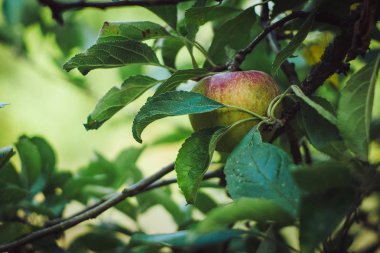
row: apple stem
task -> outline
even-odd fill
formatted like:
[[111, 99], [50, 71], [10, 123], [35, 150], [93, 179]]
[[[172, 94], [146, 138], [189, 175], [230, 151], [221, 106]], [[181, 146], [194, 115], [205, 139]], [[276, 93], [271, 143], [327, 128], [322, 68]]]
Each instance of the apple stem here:
[[245, 112], [249, 114], [254, 117], [263, 121], [267, 119], [267, 118], [257, 114], [251, 111], [238, 106], [228, 105], [225, 106], [228, 108], [235, 109], [240, 111]]

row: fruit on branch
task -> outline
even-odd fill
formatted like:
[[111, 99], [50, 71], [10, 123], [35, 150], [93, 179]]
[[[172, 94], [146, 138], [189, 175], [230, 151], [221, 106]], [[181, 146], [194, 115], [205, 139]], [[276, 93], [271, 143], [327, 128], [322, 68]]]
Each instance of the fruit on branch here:
[[[253, 112], [261, 116], [266, 116], [268, 106], [273, 99], [279, 95], [279, 89], [272, 77], [265, 73], [260, 71], [250, 70], [252, 71], [229, 72], [221, 73], [204, 78], [191, 91], [200, 93], [214, 100], [227, 105], [237, 106]], [[190, 121], [195, 131], [206, 128], [218, 126], [228, 126], [240, 120], [253, 117], [247, 113], [230, 108], [217, 109], [219, 110], [206, 113], [189, 115]], [[216, 146], [216, 150], [230, 153], [233, 149], [249, 131], [251, 128], [258, 124], [259, 120], [244, 122], [230, 130], [227, 134], [223, 136]]]

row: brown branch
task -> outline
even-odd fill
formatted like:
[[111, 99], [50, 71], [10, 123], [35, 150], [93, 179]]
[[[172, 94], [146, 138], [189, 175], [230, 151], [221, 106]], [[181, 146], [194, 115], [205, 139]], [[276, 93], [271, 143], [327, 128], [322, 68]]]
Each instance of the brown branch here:
[[178, 0], [140, 0], [130, 1], [126, 0], [122, 1], [95, 2], [80, 1], [70, 2], [61, 2], [54, 0], [39, 0], [40, 3], [47, 6], [51, 9], [54, 20], [55, 19], [62, 24], [63, 22], [62, 13], [69, 10], [87, 8], [91, 8], [104, 9], [113, 7], [130, 6], [144, 6], [165, 5], [170, 5], [177, 4], [184, 1]]
[[77, 215], [76, 214], [63, 221], [46, 228], [41, 229], [34, 232], [26, 236], [16, 240], [10, 243], [0, 245], [0, 252], [10, 251], [28, 243], [55, 233], [64, 231], [78, 224], [87, 220], [95, 218], [102, 213], [125, 199], [136, 195], [142, 192], [153, 183], [155, 182], [167, 174], [174, 170], [174, 165], [173, 163], [167, 166], [166, 166], [154, 174], [141, 180], [133, 185], [114, 195], [110, 198], [95, 207]]

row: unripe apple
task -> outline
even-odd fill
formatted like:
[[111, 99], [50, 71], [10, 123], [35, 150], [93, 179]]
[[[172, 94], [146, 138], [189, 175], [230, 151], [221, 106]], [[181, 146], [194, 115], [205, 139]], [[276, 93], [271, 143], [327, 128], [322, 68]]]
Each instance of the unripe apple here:
[[[273, 99], [279, 95], [279, 89], [273, 78], [264, 72], [251, 70], [253, 71], [227, 72], [218, 74], [204, 78], [191, 91], [200, 93], [214, 100], [222, 103], [228, 105], [238, 106], [244, 108], [262, 116], [266, 116], [268, 106]], [[235, 109], [228, 108], [218, 109], [218, 110], [206, 113], [189, 115], [192, 126], [195, 131], [206, 128], [218, 126], [228, 126], [240, 120], [253, 117], [247, 113], [239, 111]], [[231, 152], [235, 146], [239, 143], [252, 127], [258, 124], [259, 120], [255, 120], [244, 123], [235, 127], [225, 135], [221, 139], [216, 146], [216, 150], [226, 152]]]

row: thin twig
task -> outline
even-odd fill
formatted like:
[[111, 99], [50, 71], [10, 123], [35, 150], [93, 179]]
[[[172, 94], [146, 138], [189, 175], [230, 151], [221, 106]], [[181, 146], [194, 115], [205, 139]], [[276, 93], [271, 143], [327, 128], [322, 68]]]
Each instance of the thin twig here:
[[174, 170], [174, 165], [175, 164], [171, 163], [160, 170], [154, 174], [141, 180], [135, 184], [125, 189], [121, 192], [115, 195], [103, 202], [99, 205], [85, 212], [78, 215], [74, 215], [67, 219], [61, 222], [49, 227], [38, 230], [26, 236], [7, 244], [0, 245], [0, 252], [3, 252], [15, 249], [21, 246], [39, 239], [52, 234], [66, 230], [84, 221], [95, 218], [102, 213], [125, 199], [136, 195], [144, 191], [147, 187], [161, 178], [167, 174]]
[[52, 11], [53, 18], [57, 20], [59, 23], [63, 23], [62, 14], [63, 12], [74, 9], [91, 8], [104, 9], [112, 7], [131, 6], [143, 6], [164, 5], [170, 5], [177, 4], [184, 1], [178, 0], [142, 0], [130, 1], [126, 0], [122, 1], [95, 2], [80, 1], [70, 2], [59, 2], [55, 0], [39, 0], [40, 3], [49, 7]]

